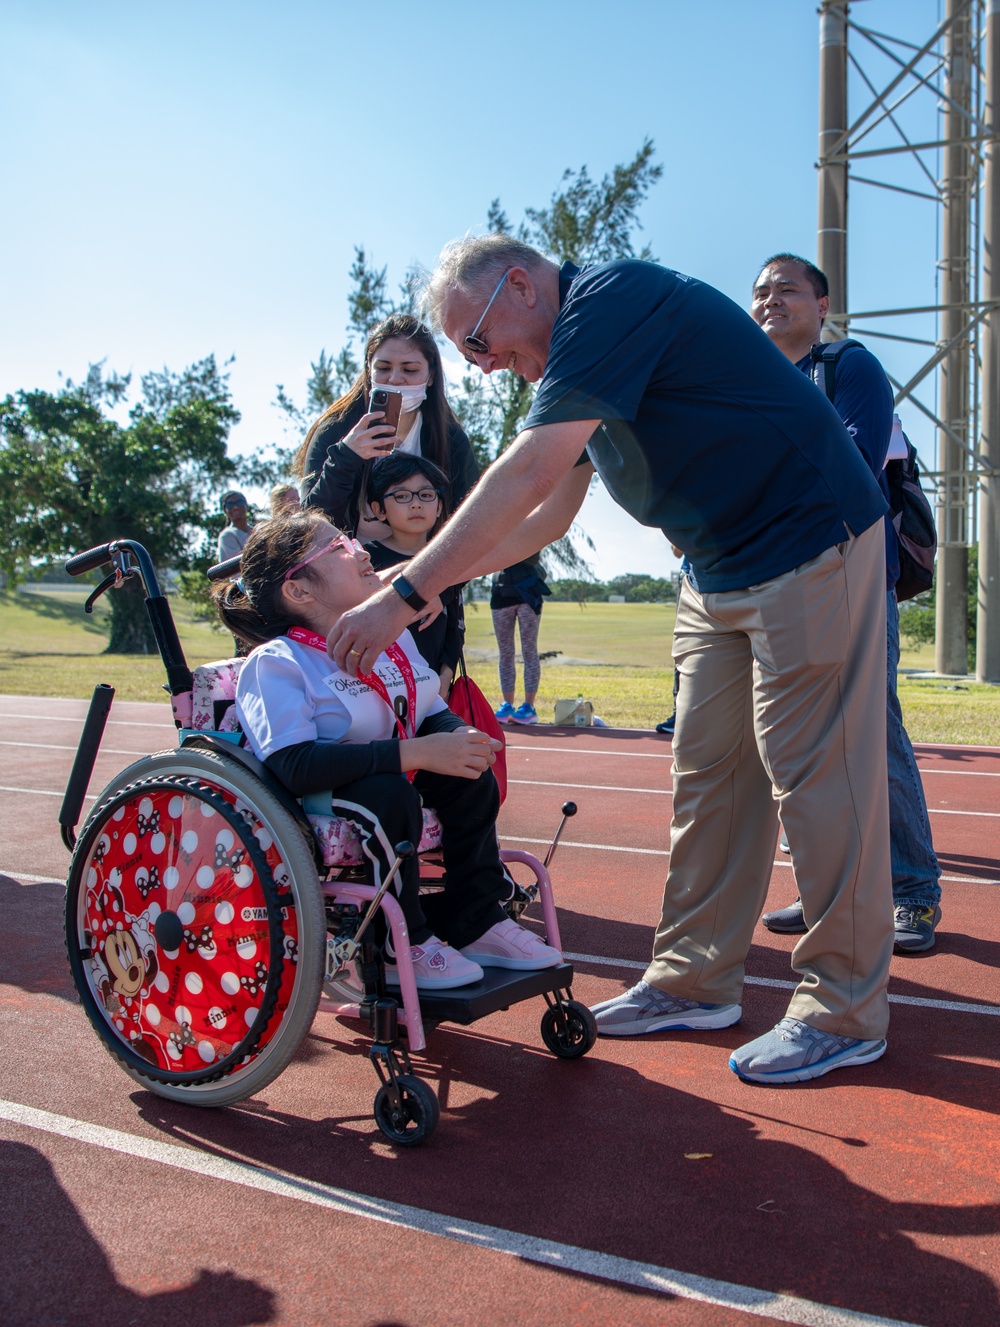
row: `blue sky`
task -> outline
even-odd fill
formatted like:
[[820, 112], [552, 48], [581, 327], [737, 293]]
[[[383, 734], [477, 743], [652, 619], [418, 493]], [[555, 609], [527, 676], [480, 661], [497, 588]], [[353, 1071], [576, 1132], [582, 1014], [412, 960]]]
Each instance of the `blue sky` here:
[[[642, 211], [643, 233], [659, 260], [711, 282], [744, 305], [761, 260], [780, 248], [815, 256], [818, 29], [815, 0], [601, 2], [556, 0], [485, 7], [447, 0], [371, 5], [312, 0], [172, 0], [171, 4], [5, 0], [0, 7], [0, 138], [6, 185], [0, 227], [5, 272], [0, 391], [59, 385], [58, 372], [77, 378], [102, 358], [120, 372], [182, 366], [210, 352], [234, 360], [231, 383], [243, 420], [231, 437], [236, 451], [282, 439], [275, 384], [301, 398], [311, 359], [345, 341], [347, 271], [359, 243], [399, 282], [412, 261], [430, 267], [444, 242], [484, 222], [487, 206], [498, 195], [511, 218], [547, 202], [565, 168], [586, 165], [597, 178], [652, 137], [665, 172]], [[932, 302], [934, 274], [934, 205], [857, 187], [852, 193], [851, 303], [855, 308]], [[597, 543], [595, 572], [605, 578], [628, 570], [661, 574], [674, 563], [660, 534], [637, 527], [599, 493], [587, 499], [580, 521]], [[860, 0], [853, 13], [874, 28], [923, 42], [938, 19], [939, 0]], [[871, 343], [899, 373], [913, 360], [886, 343]], [[903, 418], [920, 446], [920, 422]]]

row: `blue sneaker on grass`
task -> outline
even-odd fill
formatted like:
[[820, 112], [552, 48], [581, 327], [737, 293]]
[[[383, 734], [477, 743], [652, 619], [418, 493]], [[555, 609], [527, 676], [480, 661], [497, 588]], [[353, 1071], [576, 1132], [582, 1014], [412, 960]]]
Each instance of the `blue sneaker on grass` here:
[[510, 716], [510, 721], [524, 725], [536, 724], [538, 720], [536, 709], [525, 702], [520, 705]]
[[599, 1036], [628, 1036], [667, 1030], [717, 1029], [727, 1027], [737, 1022], [741, 1016], [741, 1006], [734, 1004], [705, 1004], [670, 995], [642, 979], [635, 987], [621, 995], [591, 1007], [596, 1019]]
[[495, 717], [501, 722], [510, 722], [514, 717], [516, 712], [514, 707], [510, 702], [504, 701], [500, 707], [495, 712]]
[[878, 1059], [885, 1053], [887, 1041], [854, 1039], [824, 1032], [797, 1019], [785, 1016], [771, 1031], [734, 1051], [728, 1066], [744, 1081], [781, 1085], [811, 1080], [838, 1068], [866, 1064]]

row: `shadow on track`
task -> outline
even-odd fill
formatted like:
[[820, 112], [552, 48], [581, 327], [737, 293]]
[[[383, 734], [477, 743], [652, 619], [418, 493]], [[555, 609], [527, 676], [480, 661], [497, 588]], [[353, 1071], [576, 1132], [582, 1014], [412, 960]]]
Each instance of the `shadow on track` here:
[[[32, 1146], [0, 1140], [0, 1188], [3, 1219], [8, 1235], [4, 1242], [4, 1273], [0, 1288], [4, 1327], [46, 1327], [57, 1324], [73, 1327], [134, 1323], [146, 1327], [175, 1327], [179, 1323], [211, 1323], [213, 1327], [243, 1327], [275, 1321], [275, 1297], [269, 1289], [233, 1273], [202, 1269], [194, 1281], [179, 1289], [144, 1295], [119, 1282], [104, 1250], [57, 1179], [49, 1160]], [[107, 1202], [113, 1209], [118, 1179], [109, 1173]]]
[[64, 938], [65, 888], [60, 884], [41, 883], [22, 886], [12, 877], [0, 873], [0, 915], [4, 919], [0, 931], [0, 972], [4, 983], [15, 986], [30, 994], [47, 994], [78, 1003], [67, 963]]
[[[436, 1081], [445, 1112], [441, 1128], [423, 1149], [391, 1150], [359, 1110], [308, 1120], [260, 1101], [217, 1113], [177, 1107], [142, 1092], [133, 1097], [144, 1120], [166, 1136], [212, 1154], [237, 1157], [314, 1182], [617, 1256], [934, 1327], [993, 1327], [1000, 1314], [997, 1288], [988, 1276], [910, 1237], [925, 1233], [951, 1240], [1000, 1233], [1000, 1204], [965, 1201], [956, 1189], [954, 1203], [896, 1202], [847, 1176], [858, 1168], [860, 1140], [809, 1129], [813, 1149], [763, 1135], [767, 1128], [678, 1087], [663, 1085], [595, 1053], [571, 1064], [498, 1036], [440, 1027], [434, 1036], [432, 1057], [421, 1057], [420, 1073]], [[361, 1105], [353, 1073], [338, 1092], [335, 1061], [330, 1064], [330, 1103], [351, 1092], [351, 1106]], [[857, 1088], [873, 1081], [871, 1069], [839, 1073], [839, 1086]], [[749, 1094], [747, 1114], [774, 1101]], [[347, 1052], [366, 1053], [361, 1037]], [[406, 1230], [385, 1237], [404, 1242]]]

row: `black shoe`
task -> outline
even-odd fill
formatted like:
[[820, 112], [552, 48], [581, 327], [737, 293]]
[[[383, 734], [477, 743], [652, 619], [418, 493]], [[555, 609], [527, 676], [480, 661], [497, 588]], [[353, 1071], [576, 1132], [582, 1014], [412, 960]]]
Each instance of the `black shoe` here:
[[941, 916], [941, 907], [916, 904], [895, 904], [894, 909], [894, 953], [905, 954], [927, 951], [935, 945], [935, 928]]
[[664, 721], [656, 725], [655, 731], [662, 734], [668, 735], [672, 737], [674, 733], [676, 713], [674, 712]]
[[796, 934], [805, 933], [808, 929], [804, 919], [803, 910], [801, 900], [797, 898], [793, 904], [787, 907], [764, 914], [762, 920], [766, 928], [773, 932], [781, 934]]

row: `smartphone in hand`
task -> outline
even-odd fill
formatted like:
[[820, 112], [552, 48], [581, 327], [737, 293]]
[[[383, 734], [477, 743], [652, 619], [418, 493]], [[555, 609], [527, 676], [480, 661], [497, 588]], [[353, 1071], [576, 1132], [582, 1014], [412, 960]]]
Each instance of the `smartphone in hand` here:
[[[369, 412], [380, 411], [384, 412], [384, 420], [377, 422], [377, 426], [385, 425], [392, 428], [394, 433], [397, 428], [401, 411], [402, 397], [401, 393], [389, 389], [375, 386], [372, 390], [368, 407]], [[384, 439], [384, 450], [387, 452], [393, 450], [394, 440], [386, 435]]]

